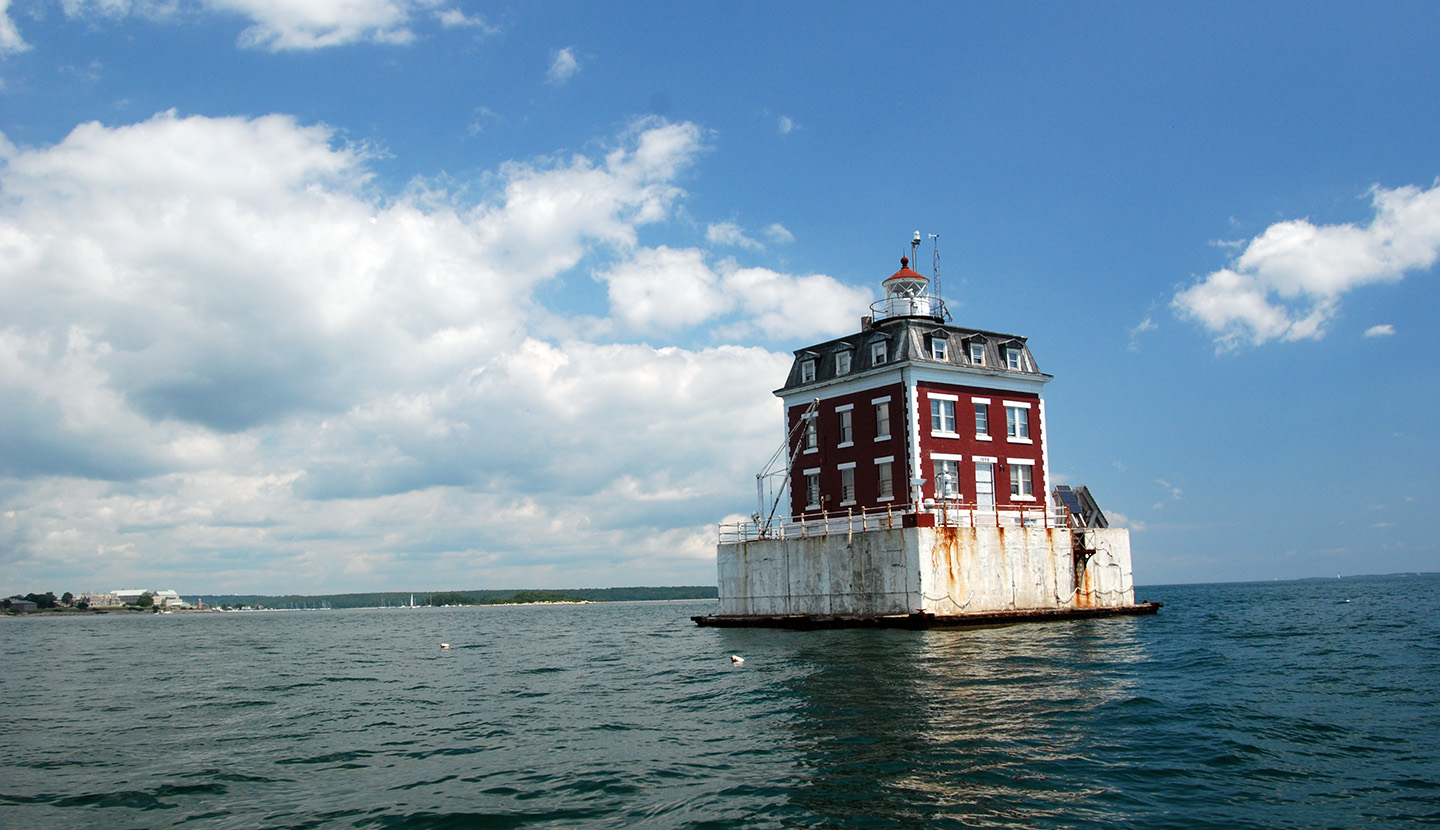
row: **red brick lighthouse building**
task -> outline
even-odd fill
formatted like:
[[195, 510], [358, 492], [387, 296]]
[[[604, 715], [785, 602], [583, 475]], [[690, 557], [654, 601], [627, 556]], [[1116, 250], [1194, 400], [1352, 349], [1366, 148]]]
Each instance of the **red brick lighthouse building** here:
[[929, 280], [901, 259], [901, 269], [883, 281], [884, 299], [874, 305], [857, 333], [799, 350], [786, 383], [776, 394], [784, 400], [793, 463], [789, 475], [790, 516], [864, 511], [932, 500], [949, 508], [1044, 510], [1049, 479], [1042, 387], [1053, 378], [1041, 372], [1023, 337], [949, 324], [942, 299], [930, 295]]
[[[1135, 604], [1128, 530], [1110, 527], [1084, 488], [1052, 487], [1043, 386], [1054, 379], [1040, 370], [1023, 336], [954, 325], [932, 284], [902, 257], [899, 270], [882, 281], [883, 296], [852, 334], [798, 350], [784, 386], [774, 393], [783, 400], [786, 438], [768, 470], [757, 477], [761, 508], [749, 521], [722, 525], [717, 552], [718, 614], [694, 618], [699, 625], [784, 627], [985, 625], [1010, 621], [1156, 612], [1157, 604]], [[778, 493], [766, 494], [773, 478]]]

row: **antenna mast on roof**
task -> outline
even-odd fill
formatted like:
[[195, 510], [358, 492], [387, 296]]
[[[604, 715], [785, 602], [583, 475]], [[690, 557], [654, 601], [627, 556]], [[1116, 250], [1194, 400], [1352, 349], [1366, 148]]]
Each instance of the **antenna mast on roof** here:
[[942, 302], [941, 309], [946, 318], [950, 317], [948, 310], [943, 304], [943, 295], [941, 289], [939, 238], [939, 234], [930, 234], [929, 237], [934, 243], [933, 262], [933, 297], [940, 298]]

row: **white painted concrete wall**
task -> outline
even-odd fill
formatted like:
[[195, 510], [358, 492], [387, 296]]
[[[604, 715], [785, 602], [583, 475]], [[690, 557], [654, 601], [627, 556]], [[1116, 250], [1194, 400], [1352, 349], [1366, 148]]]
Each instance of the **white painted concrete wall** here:
[[921, 611], [941, 615], [1083, 606], [1108, 607], [1134, 604], [1128, 531], [1123, 529], [1081, 530], [1083, 544], [1096, 551], [1076, 574], [1071, 530], [1010, 527], [894, 529], [796, 539], [751, 541], [719, 545], [717, 555], [721, 615], [901, 615]]
[[924, 611], [936, 614], [958, 614], [1010, 610], [1069, 608], [1074, 586], [1070, 531], [1065, 529], [1006, 527], [964, 528], [921, 528], [919, 542], [927, 552], [927, 567], [922, 569]]
[[1117, 528], [1080, 530], [1082, 547], [1096, 551], [1086, 563], [1077, 588], [1077, 603], [1089, 607], [1111, 607], [1135, 604], [1130, 543], [1128, 529]]
[[753, 541], [719, 545], [718, 552], [720, 615], [880, 615], [907, 614], [919, 609], [919, 565], [914, 544], [905, 538], [915, 530], [891, 529], [852, 534], [837, 534], [801, 539]]

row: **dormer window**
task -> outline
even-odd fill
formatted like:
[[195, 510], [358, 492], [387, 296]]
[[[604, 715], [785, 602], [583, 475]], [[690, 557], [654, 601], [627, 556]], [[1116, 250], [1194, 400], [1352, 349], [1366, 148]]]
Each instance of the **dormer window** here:
[[836, 353], [834, 357], [835, 363], [835, 373], [837, 376], [849, 373], [851, 368], [851, 353], [847, 350]]
[[801, 362], [800, 371], [800, 383], [812, 383], [815, 379], [815, 361], [812, 359], [807, 359]]
[[1006, 348], [1006, 358], [1007, 368], [1013, 370], [1023, 370], [1023, 355], [1021, 349], [1011, 346]]
[[888, 358], [888, 353], [887, 342], [884, 340], [878, 340], [870, 343], [870, 357], [872, 366], [876, 366], [884, 364]]
[[970, 359], [972, 364], [977, 365], [984, 365], [984, 343], [975, 341], [970, 343]]
[[946, 337], [942, 335], [931, 336], [930, 343], [930, 349], [932, 358], [939, 361], [943, 361], [947, 360], [947, 349], [948, 341]]

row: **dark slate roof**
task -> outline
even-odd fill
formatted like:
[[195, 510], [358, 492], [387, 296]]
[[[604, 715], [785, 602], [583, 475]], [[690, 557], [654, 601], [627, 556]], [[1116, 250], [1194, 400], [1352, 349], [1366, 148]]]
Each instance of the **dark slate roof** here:
[[[851, 350], [851, 371], [837, 377], [848, 377], [876, 368], [888, 368], [907, 362], [917, 365], [944, 365], [979, 369], [988, 373], [1006, 374], [1047, 381], [1052, 378], [1040, 371], [1024, 337], [957, 326], [922, 317], [899, 317], [879, 320], [863, 330], [846, 336], [797, 350], [786, 384], [776, 394], [782, 394], [799, 387], [823, 383], [837, 379], [834, 356], [838, 351]], [[887, 343], [887, 359], [881, 366], [872, 365], [870, 343], [883, 338]], [[1016, 346], [1023, 351], [1023, 368], [1018, 370], [1007, 368], [1004, 350], [1008, 346]], [[930, 338], [944, 336], [947, 344], [945, 361], [931, 357]], [[984, 349], [983, 365], [978, 366], [970, 361], [970, 344], [980, 342]], [[815, 379], [807, 383], [801, 383], [802, 363], [814, 359]]]

